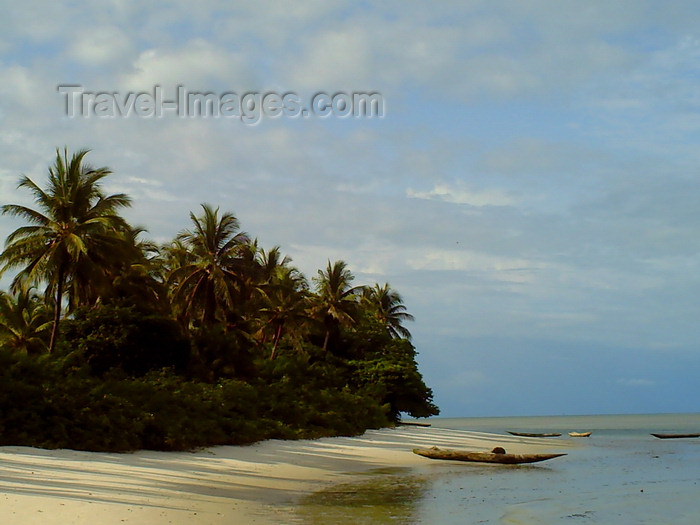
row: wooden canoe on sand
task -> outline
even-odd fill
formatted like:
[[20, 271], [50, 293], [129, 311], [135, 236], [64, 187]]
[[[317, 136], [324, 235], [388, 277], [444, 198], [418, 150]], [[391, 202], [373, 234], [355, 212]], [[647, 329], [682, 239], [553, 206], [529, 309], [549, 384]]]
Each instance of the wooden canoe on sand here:
[[519, 464], [539, 462], [566, 455], [561, 453], [555, 454], [517, 454], [486, 452], [473, 452], [444, 449], [440, 449], [436, 447], [426, 449], [413, 449], [414, 453], [431, 459], [452, 460], [470, 462], [509, 464]]
[[700, 433], [684, 434], [666, 434], [652, 433], [651, 435], [660, 439], [664, 439], [687, 438], [695, 438], [700, 437]]
[[510, 434], [515, 436], [526, 437], [558, 437], [562, 435], [559, 433], [528, 433], [518, 432], [506, 431]]
[[592, 432], [568, 432], [569, 436], [574, 437], [587, 437], [591, 436]]

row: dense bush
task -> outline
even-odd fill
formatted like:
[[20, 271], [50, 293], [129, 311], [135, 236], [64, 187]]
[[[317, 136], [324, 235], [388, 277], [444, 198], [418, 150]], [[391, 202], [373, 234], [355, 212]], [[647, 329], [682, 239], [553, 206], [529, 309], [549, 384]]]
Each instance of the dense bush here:
[[391, 419], [396, 419], [402, 411], [414, 417], [427, 417], [438, 413], [438, 409], [432, 401], [433, 395], [432, 390], [426, 386], [419, 371], [415, 365], [415, 349], [409, 341], [391, 339], [382, 346], [382, 352], [368, 354], [366, 359], [353, 361], [348, 363], [354, 367], [354, 381], [359, 390], [369, 393], [380, 402], [388, 404]]
[[290, 381], [289, 377], [301, 372], [304, 359], [281, 360], [273, 370], [268, 361], [260, 362], [261, 377], [257, 381], [245, 382], [234, 379], [223, 379], [213, 383], [191, 380], [167, 370], [154, 371], [140, 377], [92, 376], [89, 368], [75, 367], [75, 354], [62, 360], [27, 356], [0, 349], [0, 445], [21, 445], [48, 448], [68, 448], [99, 451], [123, 451], [141, 449], [184, 450], [206, 446], [249, 443], [270, 438], [286, 439], [358, 434], [369, 428], [389, 425], [386, 407], [380, 407], [372, 397], [355, 393], [349, 389], [330, 386], [335, 376], [330, 365], [312, 365], [305, 382]]
[[73, 319], [65, 322], [64, 335], [67, 349], [79, 355], [73, 356], [77, 361], [86, 363], [93, 374], [100, 376], [113, 369], [120, 369], [130, 376], [141, 376], [152, 370], [156, 370], [166, 367], [172, 367], [178, 372], [183, 372], [189, 363], [190, 355], [190, 344], [175, 321], [161, 315], [141, 312], [134, 307], [104, 305], [98, 308], [81, 309], [76, 312]]
[[0, 444], [107, 451], [121, 451], [141, 449], [184, 450], [206, 446], [250, 443], [269, 438], [288, 439], [360, 434], [367, 429], [391, 425], [402, 411], [418, 417], [437, 414], [430, 392], [417, 369], [415, 349], [408, 340], [392, 338], [382, 326], [368, 319], [334, 343], [333, 351], [325, 351], [310, 341], [279, 344], [277, 359], [269, 360], [269, 348], [256, 349], [243, 331], [220, 324], [190, 331], [191, 344], [174, 320], [131, 307], [104, 305], [79, 311], [64, 323], [63, 337], [54, 354], [28, 355], [7, 347], [0, 347]]
[[222, 323], [204, 328], [196, 328], [191, 331], [192, 339], [192, 359], [190, 363], [190, 371], [197, 377], [211, 381], [222, 378], [250, 378], [256, 375], [251, 342], [241, 330], [228, 330]]

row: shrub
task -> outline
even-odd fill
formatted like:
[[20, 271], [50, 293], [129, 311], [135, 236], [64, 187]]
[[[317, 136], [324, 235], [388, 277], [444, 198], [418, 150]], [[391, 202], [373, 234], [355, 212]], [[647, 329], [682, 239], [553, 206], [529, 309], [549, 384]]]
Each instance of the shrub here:
[[175, 321], [157, 314], [142, 314], [133, 307], [104, 305], [96, 308], [79, 310], [72, 320], [65, 322], [64, 338], [70, 345], [70, 351], [75, 352], [73, 363], [82, 362], [86, 364], [94, 375], [101, 376], [112, 369], [119, 369], [131, 376], [142, 376], [150, 371], [170, 366], [180, 373], [185, 370], [189, 362], [190, 352], [189, 341], [182, 334], [178, 325]]

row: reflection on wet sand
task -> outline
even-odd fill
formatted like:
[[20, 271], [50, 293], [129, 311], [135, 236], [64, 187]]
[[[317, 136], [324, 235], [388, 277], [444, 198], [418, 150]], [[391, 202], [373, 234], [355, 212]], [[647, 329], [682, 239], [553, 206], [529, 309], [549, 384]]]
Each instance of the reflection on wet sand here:
[[419, 503], [429, 490], [430, 480], [425, 476], [405, 473], [411, 469], [384, 469], [373, 473], [372, 477], [353, 482], [336, 484], [308, 495], [301, 499], [297, 508], [297, 520], [302, 523], [325, 525], [332, 523], [357, 524], [378, 524], [393, 523], [410, 524], [416, 522]]

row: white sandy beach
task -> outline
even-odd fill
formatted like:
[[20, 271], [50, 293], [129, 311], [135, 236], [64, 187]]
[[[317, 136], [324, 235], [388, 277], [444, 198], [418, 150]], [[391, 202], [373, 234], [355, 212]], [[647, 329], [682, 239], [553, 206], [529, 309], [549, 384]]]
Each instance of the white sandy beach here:
[[487, 451], [498, 445], [512, 452], [542, 451], [544, 447], [553, 448], [541, 441], [498, 435], [436, 428], [400, 427], [368, 432], [360, 437], [294, 441], [267, 441], [251, 446], [210, 448], [191, 453], [185, 452], [174, 453], [143, 451], [131, 454], [95, 453], [66, 450], [46, 450], [21, 447], [0, 447], [0, 523], [7, 525], [45, 525], [188, 524], [281, 523], [300, 497], [334, 482], [347, 481], [349, 475], [355, 475], [386, 467], [420, 467], [432, 461], [411, 453], [414, 447], [436, 446]]

